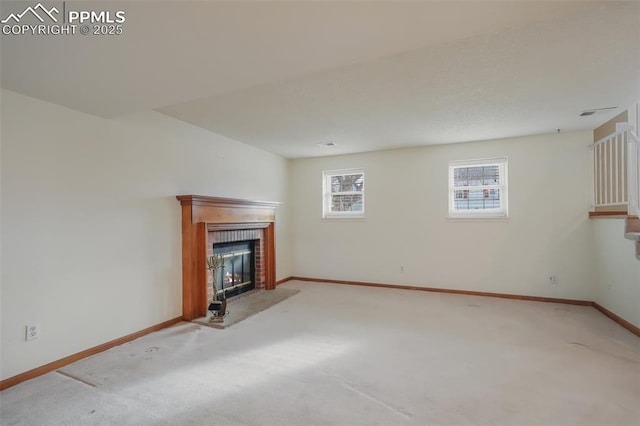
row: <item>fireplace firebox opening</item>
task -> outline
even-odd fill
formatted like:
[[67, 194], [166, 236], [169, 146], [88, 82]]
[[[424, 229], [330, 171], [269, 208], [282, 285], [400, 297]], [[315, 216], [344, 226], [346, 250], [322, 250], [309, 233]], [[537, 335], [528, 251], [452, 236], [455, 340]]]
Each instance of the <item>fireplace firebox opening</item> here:
[[208, 292], [211, 298], [214, 292], [212, 286], [214, 282], [216, 283], [218, 298], [219, 300], [226, 299], [248, 292], [256, 288], [255, 259], [255, 250], [256, 240], [213, 244], [213, 256], [220, 256], [223, 260], [222, 265], [216, 272], [217, 276], [215, 280], [210, 278]]

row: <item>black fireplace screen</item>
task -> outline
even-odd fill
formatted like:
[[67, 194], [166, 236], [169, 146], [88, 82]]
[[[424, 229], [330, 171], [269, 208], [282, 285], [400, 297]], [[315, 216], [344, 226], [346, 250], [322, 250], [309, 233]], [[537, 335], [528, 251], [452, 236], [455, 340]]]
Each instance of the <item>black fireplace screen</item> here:
[[254, 249], [255, 241], [241, 241], [243, 242], [220, 243], [213, 244], [213, 255], [222, 255], [225, 264], [217, 270], [217, 278], [216, 280], [219, 297], [219, 299], [232, 297], [251, 290], [255, 288], [255, 258]]

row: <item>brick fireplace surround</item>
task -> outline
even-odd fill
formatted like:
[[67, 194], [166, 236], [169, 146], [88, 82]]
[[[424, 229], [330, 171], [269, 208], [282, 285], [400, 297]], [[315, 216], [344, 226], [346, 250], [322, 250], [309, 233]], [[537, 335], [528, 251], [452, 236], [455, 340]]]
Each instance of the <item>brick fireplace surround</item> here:
[[212, 248], [215, 243], [249, 240], [256, 240], [255, 248], [256, 254], [256, 288], [270, 290], [275, 288], [275, 211], [280, 203], [191, 195], [181, 195], [176, 197], [180, 201], [182, 208], [182, 225], [183, 319], [189, 321], [206, 315], [209, 276], [206, 266], [206, 256], [212, 254]]

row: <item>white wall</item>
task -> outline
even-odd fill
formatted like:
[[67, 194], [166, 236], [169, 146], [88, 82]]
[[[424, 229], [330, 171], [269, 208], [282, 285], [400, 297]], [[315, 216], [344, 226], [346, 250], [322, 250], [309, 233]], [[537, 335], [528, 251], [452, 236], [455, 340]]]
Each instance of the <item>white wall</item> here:
[[[285, 203], [277, 212], [277, 278], [291, 276], [291, 268], [287, 160], [154, 112], [147, 112], [110, 121], [2, 90], [1, 106], [2, 136], [1, 191], [2, 215], [1, 257], [2, 379], [6, 378], [63, 357], [181, 315], [181, 216], [176, 194], [194, 194], [277, 201]], [[32, 322], [41, 323], [41, 338], [25, 343], [25, 325]]]
[[[591, 132], [574, 132], [510, 139], [320, 158], [293, 160], [292, 165], [293, 232], [294, 274], [299, 276], [541, 296], [593, 300], [594, 287], [589, 219], [590, 197], [589, 189]], [[508, 156], [509, 178], [509, 220], [468, 221], [447, 219], [447, 161]], [[321, 220], [321, 174], [323, 170], [364, 167], [366, 176], [366, 218], [362, 220]], [[553, 286], [547, 281], [550, 274], [559, 275], [559, 285]]]
[[635, 257], [635, 249], [634, 242], [624, 238], [624, 219], [597, 219], [592, 221], [594, 240], [595, 267], [597, 272], [595, 301], [602, 306], [640, 328], [640, 262]]

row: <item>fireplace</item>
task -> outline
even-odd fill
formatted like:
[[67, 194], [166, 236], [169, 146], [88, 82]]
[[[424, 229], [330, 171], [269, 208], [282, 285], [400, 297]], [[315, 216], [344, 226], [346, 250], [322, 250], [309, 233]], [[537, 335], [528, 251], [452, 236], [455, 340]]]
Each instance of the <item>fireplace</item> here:
[[177, 197], [182, 206], [182, 252], [183, 286], [183, 319], [190, 320], [206, 316], [206, 309], [213, 293], [211, 273], [207, 269], [207, 257], [216, 254], [225, 255], [225, 268], [217, 280], [219, 289], [224, 285], [228, 298], [255, 289], [275, 289], [275, 210], [280, 203], [242, 200], [225, 198], [185, 195]]
[[213, 284], [216, 284], [218, 299], [228, 299], [250, 291], [256, 288], [255, 269], [255, 240], [244, 241], [218, 244], [213, 244], [212, 254], [222, 259], [222, 265], [216, 272], [216, 280], [212, 279], [208, 280], [208, 299], [213, 299]]

